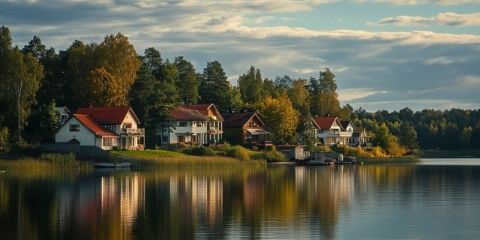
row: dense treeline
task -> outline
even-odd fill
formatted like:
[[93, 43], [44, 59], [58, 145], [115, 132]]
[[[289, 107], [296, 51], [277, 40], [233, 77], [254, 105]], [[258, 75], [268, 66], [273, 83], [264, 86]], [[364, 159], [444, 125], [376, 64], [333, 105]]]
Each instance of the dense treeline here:
[[55, 106], [67, 106], [71, 111], [81, 106], [132, 106], [147, 130], [147, 139], [152, 139], [157, 124], [168, 118], [166, 111], [180, 104], [215, 103], [222, 112], [258, 110], [277, 143], [300, 143], [313, 145], [311, 116], [333, 115], [343, 119], [353, 119], [356, 126], [368, 130], [373, 137], [373, 143], [386, 149], [389, 154], [400, 155], [414, 148], [480, 148], [480, 126], [478, 122], [478, 111], [459, 110], [441, 111], [426, 110], [415, 113], [408, 109], [390, 113], [386, 111], [368, 113], [362, 109], [354, 110], [350, 105], [340, 106], [334, 73], [327, 69], [320, 71], [318, 76], [307, 79], [293, 79], [288, 76], [283, 76], [272, 79], [263, 78], [259, 69], [253, 66], [238, 78], [238, 86], [231, 86], [220, 62], [216, 61], [208, 62], [203, 70], [197, 72], [192, 63], [182, 56], [172, 59], [164, 59], [156, 48], [148, 47], [140, 57], [126, 36], [120, 33], [106, 36], [101, 43], [84, 43], [76, 39], [66, 50], [57, 51], [46, 47], [37, 36], [21, 49], [13, 45], [9, 29], [1, 26], [0, 31], [0, 141], [0, 151], [10, 145], [51, 141], [56, 128]]
[[367, 129], [374, 131], [378, 127], [378, 123], [384, 123], [392, 134], [400, 137], [402, 144], [410, 148], [419, 147], [422, 149], [448, 149], [452, 150], [469, 149], [480, 149], [480, 110], [468, 110], [454, 109], [442, 111], [436, 110], [425, 110], [414, 112], [407, 107], [397, 112], [379, 111], [373, 113], [369, 113], [362, 109], [355, 110], [352, 117], [359, 126], [363, 126]]

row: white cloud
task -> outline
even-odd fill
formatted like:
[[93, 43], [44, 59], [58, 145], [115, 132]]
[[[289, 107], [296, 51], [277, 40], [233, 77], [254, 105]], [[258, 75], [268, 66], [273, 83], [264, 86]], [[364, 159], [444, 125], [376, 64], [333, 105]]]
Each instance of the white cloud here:
[[430, 4], [428, 3], [446, 6], [453, 5], [477, 4], [480, 4], [480, 0], [353, 0], [354, 2], [359, 3], [365, 3], [369, 2], [374, 3], [384, 3], [398, 5], [413, 5]]
[[480, 26], [480, 13], [476, 13], [462, 14], [450, 12], [440, 13], [434, 17], [407, 16], [386, 17], [375, 23], [378, 24], [384, 24], [407, 25], [421, 25], [434, 24], [454, 26]]
[[455, 60], [449, 58], [444, 56], [439, 57], [427, 59], [423, 62], [428, 65], [448, 65], [455, 62]]

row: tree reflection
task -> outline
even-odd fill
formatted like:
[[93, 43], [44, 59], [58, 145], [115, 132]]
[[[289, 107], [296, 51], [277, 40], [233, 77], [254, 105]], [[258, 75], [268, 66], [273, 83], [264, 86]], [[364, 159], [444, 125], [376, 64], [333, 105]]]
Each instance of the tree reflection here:
[[[433, 193], [452, 184], [462, 184], [464, 192], [476, 192], [480, 187], [469, 182], [480, 182], [480, 169], [463, 167], [432, 167], [408, 165], [375, 165], [371, 166], [298, 167], [271, 167], [263, 170], [173, 171], [117, 172], [98, 172], [66, 178], [33, 177], [14, 175], [4, 175], [0, 177], [0, 231], [4, 239], [34, 238], [121, 239], [139, 238], [144, 239], [172, 238], [176, 239], [205, 238], [265, 237], [278, 238], [317, 236], [334, 239], [342, 214], [357, 204], [364, 203], [372, 195], [387, 189], [394, 189], [402, 194], [398, 197], [407, 204], [413, 196], [410, 192], [420, 192], [415, 196], [430, 199]], [[421, 192], [425, 188], [431, 192]]]

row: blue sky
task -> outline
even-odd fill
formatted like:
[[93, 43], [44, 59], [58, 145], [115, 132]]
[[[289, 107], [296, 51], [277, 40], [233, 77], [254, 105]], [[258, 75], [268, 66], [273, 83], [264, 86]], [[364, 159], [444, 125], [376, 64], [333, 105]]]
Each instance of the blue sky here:
[[380, 109], [397, 110], [407, 106], [414, 109], [480, 108], [480, 0], [307, 0], [303, 1], [293, 0], [226, 1], [210, 0], [163, 1], [149, 0], [134, 1], [128, 0], [74, 0], [70, 1], [54, 0], [0, 0], [0, 25], [6, 25], [12, 30], [15, 43], [21, 47], [35, 35], [39, 36], [47, 46], [52, 46], [58, 50], [66, 49], [76, 38], [85, 42], [100, 42], [106, 34], [121, 32], [128, 36], [140, 55], [146, 47], [152, 46], [160, 50], [165, 59], [181, 55], [193, 62], [198, 71], [202, 71], [208, 61], [217, 60], [221, 62], [231, 82], [235, 84], [239, 75], [247, 71], [250, 65], [261, 68], [263, 77], [272, 78], [286, 74], [294, 78], [307, 78], [318, 75], [318, 71], [328, 67], [336, 74], [341, 102], [373, 111]]

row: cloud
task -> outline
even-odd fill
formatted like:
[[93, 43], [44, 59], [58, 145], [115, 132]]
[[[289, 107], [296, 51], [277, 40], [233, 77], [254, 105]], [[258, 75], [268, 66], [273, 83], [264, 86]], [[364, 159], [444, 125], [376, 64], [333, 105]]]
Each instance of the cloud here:
[[365, 3], [369, 2], [374, 3], [384, 3], [398, 5], [414, 5], [431, 4], [435, 4], [444, 6], [459, 5], [464, 5], [469, 4], [473, 5], [480, 4], [480, 0], [353, 0], [354, 2], [361, 3]]
[[[100, 42], [106, 34], [120, 32], [127, 35], [140, 55], [146, 47], [154, 47], [160, 50], [163, 58], [173, 58], [181, 55], [192, 61], [199, 73], [208, 61], [219, 60], [232, 83], [252, 65], [262, 69], [262, 76], [272, 79], [276, 76], [289, 75], [294, 78], [318, 77], [318, 72], [329, 66], [335, 73], [342, 102], [375, 110], [382, 108], [392, 109], [410, 104], [417, 107], [460, 106], [480, 105], [478, 77], [480, 73], [479, 45], [480, 35], [468, 34], [439, 33], [430, 31], [391, 31], [377, 32], [358, 29], [315, 29], [303, 26], [284, 26], [280, 20], [286, 17], [299, 18], [305, 13], [332, 1], [262, 1], [258, 2], [236, 1], [162, 1], [144, 0], [135, 2], [106, 0], [98, 2], [82, 0], [65, 3], [59, 0], [49, 1], [32, 1], [0, 2], [0, 22], [11, 28], [15, 43], [21, 47], [35, 35], [39, 36], [46, 45], [65, 50], [76, 38], [85, 42]], [[289, 14], [279, 14], [283, 11]]]
[[378, 24], [384, 24], [407, 25], [428, 25], [433, 24], [455, 26], [480, 26], [480, 13], [476, 13], [462, 14], [450, 12], [446, 12], [444, 13], [440, 13], [434, 17], [406, 16], [387, 17], [380, 20], [375, 23]]

